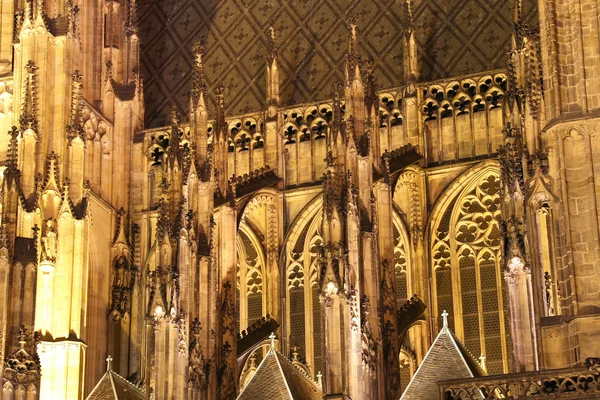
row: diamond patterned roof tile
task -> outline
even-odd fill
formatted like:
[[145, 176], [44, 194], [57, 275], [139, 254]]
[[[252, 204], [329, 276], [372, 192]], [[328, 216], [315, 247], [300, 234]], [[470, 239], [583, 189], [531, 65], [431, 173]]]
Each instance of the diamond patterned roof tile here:
[[[385, 0], [258, 0], [146, 0], [139, 4], [142, 51], [142, 70], [145, 81], [159, 80], [165, 99], [146, 102], [146, 127], [159, 126], [168, 116], [170, 108], [163, 105], [176, 103], [182, 114], [186, 115], [188, 104], [180, 98], [183, 92], [180, 88], [190, 86], [191, 73], [176, 76], [169, 72], [173, 58], [182, 57], [191, 65], [193, 57], [189, 44], [204, 37], [206, 45], [205, 62], [209, 87], [225, 81], [233, 89], [228, 94], [229, 99], [250, 97], [246, 100], [228, 102], [226, 112], [230, 115], [265, 108], [265, 99], [255, 99], [257, 93], [265, 93], [264, 73], [257, 72], [265, 63], [255, 61], [261, 56], [266, 59], [265, 41], [269, 20], [273, 19], [276, 28], [280, 59], [281, 92], [283, 105], [290, 105], [297, 101], [316, 101], [330, 97], [330, 86], [321, 83], [342, 76], [349, 31], [345, 20], [349, 14], [357, 15], [360, 38], [360, 52], [364, 59], [372, 57], [376, 66], [375, 74], [381, 88], [400, 85], [402, 74], [402, 47], [399, 33], [405, 30], [404, 11], [401, 2]], [[511, 3], [504, 0], [414, 0], [414, 11], [421, 80], [426, 81], [503, 67], [511, 35]], [[525, 1], [525, 14], [532, 28], [537, 24], [537, 9], [534, 1]], [[331, 72], [328, 80], [317, 74], [317, 70]], [[146, 93], [157, 90], [145, 85]], [[316, 82], [295, 82], [298, 78]], [[305, 50], [297, 51], [298, 42]]]

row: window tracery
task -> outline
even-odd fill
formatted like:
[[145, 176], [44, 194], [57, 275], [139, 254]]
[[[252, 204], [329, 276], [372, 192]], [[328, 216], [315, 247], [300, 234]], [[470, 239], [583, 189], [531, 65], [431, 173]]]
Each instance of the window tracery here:
[[431, 255], [434, 274], [435, 300], [438, 315], [443, 309], [450, 310], [454, 317], [449, 320], [450, 326], [453, 322], [457, 325], [453, 328], [470, 352], [486, 355], [489, 373], [499, 373], [506, 372], [509, 362], [506, 347], [508, 330], [505, 324], [508, 305], [505, 305], [499, 262], [501, 238], [500, 225], [500, 181], [496, 170], [489, 168], [483, 172], [477, 173], [474, 178], [460, 177], [454, 187], [454, 191], [441, 203], [443, 212], [432, 233]]
[[317, 373], [322, 371], [323, 363], [321, 315], [320, 292], [318, 283], [320, 271], [317, 270], [316, 262], [319, 256], [323, 240], [320, 232], [321, 214], [321, 200], [308, 207], [299, 219], [299, 224], [292, 228], [286, 247], [287, 263], [286, 273], [287, 289], [287, 305], [286, 309], [288, 325], [288, 336], [289, 350], [295, 347], [301, 360], [305, 361], [311, 372], [312, 376], [316, 378]]
[[396, 302], [398, 307], [404, 304], [410, 296], [408, 293], [407, 260], [407, 256], [404, 242], [395, 224], [393, 228], [394, 232], [394, 262], [395, 282]]
[[[265, 294], [263, 290], [263, 268], [264, 270], [262, 251], [259, 242], [250, 238], [255, 234], [244, 223], [240, 228], [238, 235], [238, 283], [239, 287], [238, 298], [238, 307], [240, 315], [240, 325], [238, 330], [242, 330], [261, 318], [264, 314]], [[239, 284], [243, 281], [243, 285]]]

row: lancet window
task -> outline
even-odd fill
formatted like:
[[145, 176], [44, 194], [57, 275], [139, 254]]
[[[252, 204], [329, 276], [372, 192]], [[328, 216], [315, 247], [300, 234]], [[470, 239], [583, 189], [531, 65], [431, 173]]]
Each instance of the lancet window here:
[[500, 216], [499, 179], [496, 169], [488, 168], [482, 171], [459, 178], [457, 182], [449, 188], [439, 204], [433, 219], [431, 253], [432, 260], [435, 313], [439, 316], [444, 309], [452, 315], [448, 323], [475, 357], [485, 355], [487, 362], [488, 373], [507, 373], [509, 358], [507, 352], [507, 344], [509, 332], [507, 328], [508, 314], [508, 306], [501, 277], [500, 248]]
[[240, 320], [240, 331], [245, 329], [265, 315], [264, 282], [263, 274], [264, 266], [264, 258], [261, 247], [254, 234], [246, 226], [242, 225], [238, 234], [238, 284], [238, 295]]
[[318, 278], [319, 274], [316, 267], [316, 261], [319, 254], [319, 249], [323, 242], [320, 230], [321, 215], [316, 215], [306, 221], [297, 236], [293, 238], [287, 250], [287, 305], [286, 309], [288, 325], [287, 329], [288, 335], [289, 350], [298, 352], [300, 360], [306, 362], [314, 378], [318, 372], [322, 372], [323, 364], [322, 337], [321, 307], [319, 296]]

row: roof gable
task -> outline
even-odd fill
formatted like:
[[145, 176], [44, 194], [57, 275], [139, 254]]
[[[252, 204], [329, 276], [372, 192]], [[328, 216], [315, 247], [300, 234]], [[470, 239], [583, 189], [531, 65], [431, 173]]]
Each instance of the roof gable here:
[[299, 368], [295, 366], [284, 356], [276, 351], [272, 346], [252, 377], [240, 394], [237, 399], [240, 400], [270, 399], [293, 400], [321, 400], [322, 396], [320, 388], [304, 373]]
[[439, 398], [439, 389], [437, 382], [445, 380], [468, 378], [485, 375], [485, 372], [468, 352], [464, 346], [459, 342], [448, 328], [447, 323], [447, 315], [444, 311], [444, 324], [434, 342], [401, 397], [401, 400], [426, 400]]
[[122, 377], [111, 369], [110, 363], [112, 359], [109, 355], [108, 362], [108, 367], [106, 372], [85, 400], [145, 400], [146, 398], [144, 391]]

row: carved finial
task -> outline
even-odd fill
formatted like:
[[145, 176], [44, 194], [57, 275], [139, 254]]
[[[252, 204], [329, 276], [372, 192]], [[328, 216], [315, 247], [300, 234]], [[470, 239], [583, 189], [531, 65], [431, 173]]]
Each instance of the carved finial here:
[[353, 44], [355, 44], [357, 37], [357, 19], [356, 15], [352, 15], [348, 16], [348, 23], [350, 27], [351, 32], [351, 36], [350, 49], [352, 52], [353, 48]]
[[523, 7], [522, 0], [515, 0], [514, 11], [514, 21], [516, 25], [519, 25], [522, 21], [522, 11]]
[[272, 21], [269, 21], [268, 43], [267, 54], [267, 88], [266, 95], [267, 105], [269, 108], [269, 117], [273, 118], [275, 115], [275, 107], [280, 104], [279, 77], [279, 70], [277, 62], [277, 55], [276, 32]]
[[179, 124], [180, 120], [180, 119], [177, 107], [174, 103], [171, 109], [171, 121], [173, 126], [177, 126]]
[[448, 328], [448, 315], [449, 315], [446, 310], [444, 310], [441, 315], [443, 319], [443, 326], [444, 328]]
[[348, 24], [350, 28], [349, 54], [350, 58], [352, 56], [356, 57], [358, 53], [357, 29], [357, 17], [354, 15], [350, 15], [348, 18]]
[[36, 64], [33, 60], [29, 60], [26, 65], [25, 67], [26, 71], [30, 74], [34, 74], [38, 68]]
[[205, 99], [207, 95], [207, 88], [205, 82], [203, 62], [204, 52], [204, 45], [199, 40], [193, 44], [192, 50], [194, 54], [194, 66], [192, 84], [190, 91], [191, 98], [192, 104], [192, 109], [199, 106], [198, 102], [203, 94]]
[[9, 145], [7, 153], [7, 163], [10, 168], [16, 169], [18, 164], [18, 138], [19, 132], [18, 127], [14, 126], [8, 132], [11, 138], [10, 139]]
[[276, 39], [276, 31], [273, 25], [273, 20], [269, 21], [269, 33], [268, 37], [269, 41], [269, 60], [271, 63], [275, 59], [277, 54]]
[[159, 184], [159, 188], [160, 188], [163, 195], [166, 196], [167, 193], [169, 188], [170, 188], [170, 185], [166, 177], [163, 177], [161, 183]]
[[413, 29], [414, 27], [413, 8], [412, 0], [406, 0], [406, 14], [408, 25], [408, 29]]
[[271, 349], [275, 349], [275, 341], [276, 337], [274, 333], [272, 332], [269, 337], [270, 341], [270, 347]]
[[412, 0], [406, 0], [405, 6], [407, 25], [403, 39], [403, 52], [404, 74], [404, 79], [406, 83], [409, 83], [409, 88], [407, 90], [408, 94], [414, 94], [415, 90], [413, 82], [417, 80], [419, 76], [417, 54], [417, 46], [416, 42], [412, 3]]
[[112, 367], [112, 363], [113, 359], [111, 355], [109, 355], [106, 360], [107, 362], [107, 372], [110, 371], [111, 371]]
[[21, 325], [17, 337], [20, 349], [24, 349], [27, 342], [28, 336], [26, 327], [23, 325]]
[[75, 82], [80, 83], [82, 79], [83, 76], [82, 75], [78, 69], [76, 69], [72, 75], [71, 77], [74, 83]]
[[113, 64], [111, 60], [108, 60], [106, 64], [106, 79], [108, 80], [112, 79], [113, 75], [113, 69], [112, 71]]
[[216, 131], [216, 135], [223, 135], [223, 139], [227, 138], [226, 137], [226, 128], [224, 106], [224, 97], [225, 87], [220, 83], [215, 90], [217, 103], [217, 108]]

